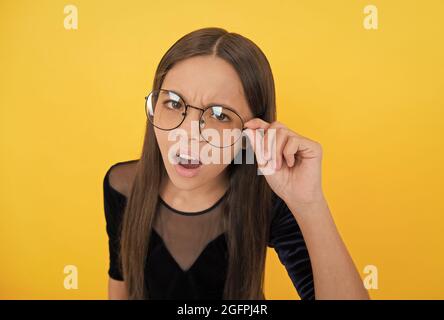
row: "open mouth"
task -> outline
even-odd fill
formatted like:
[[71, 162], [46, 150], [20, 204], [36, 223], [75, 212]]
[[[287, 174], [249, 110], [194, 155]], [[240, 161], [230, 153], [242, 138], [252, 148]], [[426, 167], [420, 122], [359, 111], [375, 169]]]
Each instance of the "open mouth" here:
[[176, 154], [177, 159], [178, 161], [178, 165], [182, 166], [183, 168], [190, 169], [194, 169], [200, 167], [202, 164], [202, 162], [198, 159], [189, 155], [185, 154]]

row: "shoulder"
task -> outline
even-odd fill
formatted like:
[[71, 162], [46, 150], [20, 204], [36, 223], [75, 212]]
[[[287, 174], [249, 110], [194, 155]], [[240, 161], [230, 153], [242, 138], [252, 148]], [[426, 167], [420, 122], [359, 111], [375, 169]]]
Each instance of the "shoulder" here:
[[111, 192], [117, 193], [121, 196], [128, 198], [131, 188], [133, 184], [136, 173], [137, 167], [138, 162], [139, 164], [139, 159], [134, 159], [115, 163], [108, 168], [105, 174], [103, 182], [104, 182], [104, 189], [109, 188]]
[[103, 199], [105, 216], [107, 224], [107, 229], [108, 235], [112, 238], [117, 237], [117, 235], [129, 192], [129, 188], [135, 175], [135, 168], [138, 160], [129, 160], [115, 163], [108, 168], [103, 179]]

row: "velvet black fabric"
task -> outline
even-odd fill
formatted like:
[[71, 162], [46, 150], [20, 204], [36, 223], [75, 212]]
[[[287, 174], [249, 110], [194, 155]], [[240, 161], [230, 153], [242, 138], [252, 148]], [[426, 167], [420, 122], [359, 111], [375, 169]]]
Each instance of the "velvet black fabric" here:
[[[152, 227], [147, 262], [145, 268], [145, 279], [150, 299], [222, 299], [226, 273], [228, 257], [226, 239], [226, 233], [222, 233], [210, 240], [188, 270], [182, 269], [168, 249], [159, 233]], [[291, 280], [301, 299], [314, 299], [314, 287], [312, 270], [309, 256], [302, 233], [293, 215], [283, 200], [273, 193], [273, 208], [268, 245], [276, 251], [281, 262], [285, 267]], [[104, 205], [109, 251], [109, 266], [108, 273], [110, 277], [116, 280], [124, 280], [121, 270], [121, 264], [118, 258], [119, 238], [119, 232], [123, 213], [126, 203], [126, 197], [111, 186], [109, 182], [109, 174], [112, 168], [123, 162], [119, 162], [110, 167], [103, 180]], [[210, 207], [205, 211], [211, 211]], [[164, 203], [160, 197], [160, 202]]]

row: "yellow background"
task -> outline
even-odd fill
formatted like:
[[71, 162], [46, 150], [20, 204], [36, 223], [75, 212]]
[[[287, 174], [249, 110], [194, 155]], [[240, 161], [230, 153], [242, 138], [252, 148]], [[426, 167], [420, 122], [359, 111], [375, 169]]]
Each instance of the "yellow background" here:
[[[444, 298], [444, 225], [442, 193], [444, 153], [442, 140], [444, 132], [443, 56], [444, 1], [230, 1], [2, 1], [0, 5], [0, 153], [0, 298], [9, 299], [83, 299], [106, 298], [108, 256], [102, 194], [102, 178], [111, 164], [139, 157], [145, 128], [144, 97], [151, 86], [155, 68], [164, 53], [181, 35], [202, 27], [217, 26], [250, 38], [266, 53], [273, 70], [277, 89], [278, 119], [299, 133], [321, 143], [324, 149], [323, 176], [324, 190], [336, 222], [362, 276], [365, 265], [375, 265], [379, 272], [379, 289], [369, 291], [373, 299]], [[284, 268], [270, 248], [266, 274], [266, 298], [271, 299], [297, 297]], [[363, 29], [363, 7], [368, 4], [375, 4], [379, 11], [379, 30]], [[79, 290], [65, 290], [63, 267], [72, 264], [79, 268]], [[68, 4], [77, 5], [79, 17], [78, 30], [65, 30], [63, 7]]]

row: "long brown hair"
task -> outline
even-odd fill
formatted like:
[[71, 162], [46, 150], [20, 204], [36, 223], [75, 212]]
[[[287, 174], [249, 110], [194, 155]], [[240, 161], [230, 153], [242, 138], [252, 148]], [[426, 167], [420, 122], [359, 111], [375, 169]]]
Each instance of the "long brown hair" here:
[[[253, 164], [230, 164], [226, 170], [229, 170], [230, 186], [224, 207], [223, 216], [227, 232], [228, 264], [223, 299], [265, 299], [263, 291], [265, 262], [270, 220], [271, 198], [271, 191], [263, 175], [257, 175], [257, 161]], [[269, 63], [261, 50], [250, 40], [236, 33], [230, 33], [221, 28], [203, 28], [187, 34], [174, 43], [162, 58], [156, 70], [152, 90], [159, 89], [168, 71], [178, 62], [191, 57], [209, 55], [220, 57], [233, 66], [241, 80], [249, 107], [254, 115], [262, 114], [261, 118], [268, 122], [275, 122], [276, 114], [274, 81]], [[144, 273], [149, 245], [149, 237], [156, 209], [161, 179], [165, 169], [152, 125], [147, 121], [142, 153], [137, 165], [135, 180], [128, 198], [122, 225], [120, 256], [129, 299], [147, 299], [149, 295], [145, 283]]]

